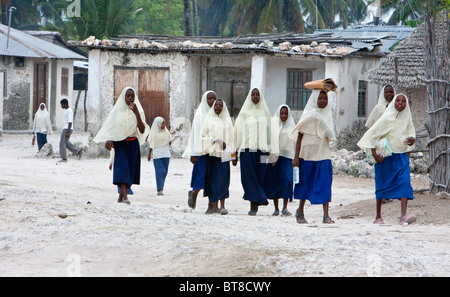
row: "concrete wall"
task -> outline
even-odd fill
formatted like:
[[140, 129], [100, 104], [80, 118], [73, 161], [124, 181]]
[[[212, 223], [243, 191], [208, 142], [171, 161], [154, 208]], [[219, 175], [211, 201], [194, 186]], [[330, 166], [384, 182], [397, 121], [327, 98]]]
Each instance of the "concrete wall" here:
[[[197, 102], [200, 92], [198, 86], [200, 78], [200, 74], [199, 67], [200, 63], [199, 58], [190, 58], [177, 53], [164, 53], [156, 55], [133, 53], [127, 53], [119, 51], [103, 51], [96, 49], [89, 52], [89, 74], [87, 104], [88, 129], [94, 137], [101, 127], [113, 106], [114, 90], [114, 66], [141, 67], [165, 67], [169, 68], [169, 80], [170, 116], [171, 127], [172, 131], [178, 130], [183, 135], [190, 130], [190, 125], [186, 119], [192, 114], [191, 110], [194, 102]], [[172, 148], [177, 154], [183, 149], [179, 147], [187, 141], [184, 138], [175, 142]]]
[[[266, 60], [265, 91], [265, 96], [267, 103], [272, 115], [275, 113], [279, 105], [286, 104], [287, 96], [287, 79], [288, 69], [300, 69], [311, 70], [313, 75], [313, 80], [324, 78], [325, 70], [325, 63], [324, 59], [317, 58], [309, 58], [277, 57], [268, 57]], [[294, 120], [297, 122], [303, 112], [300, 110], [293, 110]]]
[[[6, 57], [10, 59], [9, 64], [0, 63], [0, 69], [5, 82], [4, 89], [0, 95], [0, 102], [0, 129], [7, 130], [28, 130], [32, 129], [34, 116], [33, 111], [34, 66], [36, 62], [43, 63], [47, 63], [46, 90], [46, 102], [47, 108], [51, 116], [52, 125], [54, 130], [60, 130], [62, 125], [62, 117], [63, 111], [60, 106], [59, 101], [63, 98], [67, 98], [70, 105], [73, 91], [72, 89], [73, 83], [73, 60], [41, 59], [25, 58], [24, 62], [24, 67], [14, 67], [14, 57]], [[61, 95], [61, 67], [65, 67], [69, 69], [68, 80], [68, 95]], [[7, 95], [3, 97], [3, 91]]]
[[1, 57], [0, 70], [4, 73], [5, 89], [6, 96], [1, 95], [3, 99], [2, 118], [2, 128], [5, 130], [28, 130], [30, 126], [30, 113], [31, 109], [30, 104], [30, 99], [32, 96], [33, 71], [34, 59], [25, 59], [24, 67], [15, 67], [14, 62], [14, 57]]

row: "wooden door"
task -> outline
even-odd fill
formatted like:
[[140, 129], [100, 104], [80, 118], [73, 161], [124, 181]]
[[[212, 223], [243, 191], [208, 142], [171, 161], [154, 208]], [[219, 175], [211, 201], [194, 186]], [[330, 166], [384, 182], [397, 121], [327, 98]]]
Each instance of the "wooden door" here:
[[169, 90], [169, 74], [170, 72], [168, 68], [139, 68], [117, 67], [116, 66], [114, 74], [114, 100], [116, 100], [124, 88], [128, 86], [133, 87], [136, 91], [140, 102], [144, 110], [147, 124], [151, 125], [156, 117], [160, 116], [164, 118], [169, 129], [170, 129], [170, 113]]
[[46, 79], [47, 77], [47, 64], [45, 63], [35, 63], [34, 68], [33, 91], [33, 112], [32, 110], [33, 115], [34, 117], [34, 115], [38, 109], [40, 104], [42, 103], [46, 103], [47, 89]]

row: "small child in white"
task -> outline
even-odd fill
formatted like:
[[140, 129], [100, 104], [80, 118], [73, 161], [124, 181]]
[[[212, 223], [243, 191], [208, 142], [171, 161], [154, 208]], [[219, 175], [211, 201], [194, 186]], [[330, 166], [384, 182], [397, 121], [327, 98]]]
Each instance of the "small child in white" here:
[[163, 191], [166, 177], [167, 176], [170, 159], [171, 155], [169, 147], [174, 139], [172, 139], [172, 136], [166, 126], [165, 120], [161, 117], [156, 117], [152, 125], [148, 139], [150, 147], [148, 157], [148, 161], [150, 161], [153, 154], [153, 162], [155, 169], [155, 176], [157, 187], [157, 195], [164, 195]]

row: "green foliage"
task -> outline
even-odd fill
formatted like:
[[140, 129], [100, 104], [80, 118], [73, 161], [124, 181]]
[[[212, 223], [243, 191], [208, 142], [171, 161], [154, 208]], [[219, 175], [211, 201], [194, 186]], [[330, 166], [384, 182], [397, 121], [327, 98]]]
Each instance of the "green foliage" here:
[[153, 34], [172, 35], [179, 36], [184, 35], [184, 23], [183, 4], [181, 0], [177, 1], [163, 0], [154, 0], [150, 1], [146, 0], [135, 0], [134, 5], [130, 30], [129, 34]]
[[[183, 0], [1, 0], [1, 8], [5, 13], [10, 4], [17, 8], [12, 17], [12, 27], [23, 30], [58, 30], [67, 39], [82, 40], [94, 34], [98, 39], [116, 37], [122, 34], [154, 34], [184, 36], [184, 9]], [[329, 28], [346, 27], [351, 24], [359, 24], [367, 15], [367, 4], [373, 4], [374, 0], [209, 0], [197, 0], [200, 35], [221, 36], [236, 36], [243, 34], [282, 32], [306, 32], [310, 33], [318, 28]], [[438, 12], [446, 7], [450, 9], [450, 0], [380, 0], [384, 9], [393, 9], [393, 14], [388, 23], [393, 24], [403, 23], [414, 27], [421, 23], [427, 12]], [[80, 1], [80, 16], [68, 17], [67, 7], [75, 1]], [[6, 16], [4, 12], [1, 19], [5, 23]]]

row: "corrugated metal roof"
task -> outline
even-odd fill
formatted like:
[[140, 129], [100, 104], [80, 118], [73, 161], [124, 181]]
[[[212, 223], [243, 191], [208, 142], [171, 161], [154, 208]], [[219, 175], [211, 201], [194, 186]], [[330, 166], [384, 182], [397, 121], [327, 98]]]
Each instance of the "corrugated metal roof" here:
[[10, 32], [9, 45], [8, 49], [6, 48], [7, 42], [8, 27], [0, 24], [0, 56], [15, 56], [35, 58], [65, 59], [87, 60], [86, 58], [66, 48], [57, 45], [13, 28], [10, 28]]
[[324, 33], [331, 33], [334, 38], [342, 38], [349, 39], [357, 37], [360, 38], [365, 38], [369, 39], [378, 38], [382, 39], [383, 46], [381, 48], [381, 53], [391, 53], [391, 47], [400, 41], [410, 36], [415, 29], [408, 26], [379, 26], [361, 25], [357, 26], [350, 27], [346, 29], [322, 29], [317, 31], [317, 34]]

